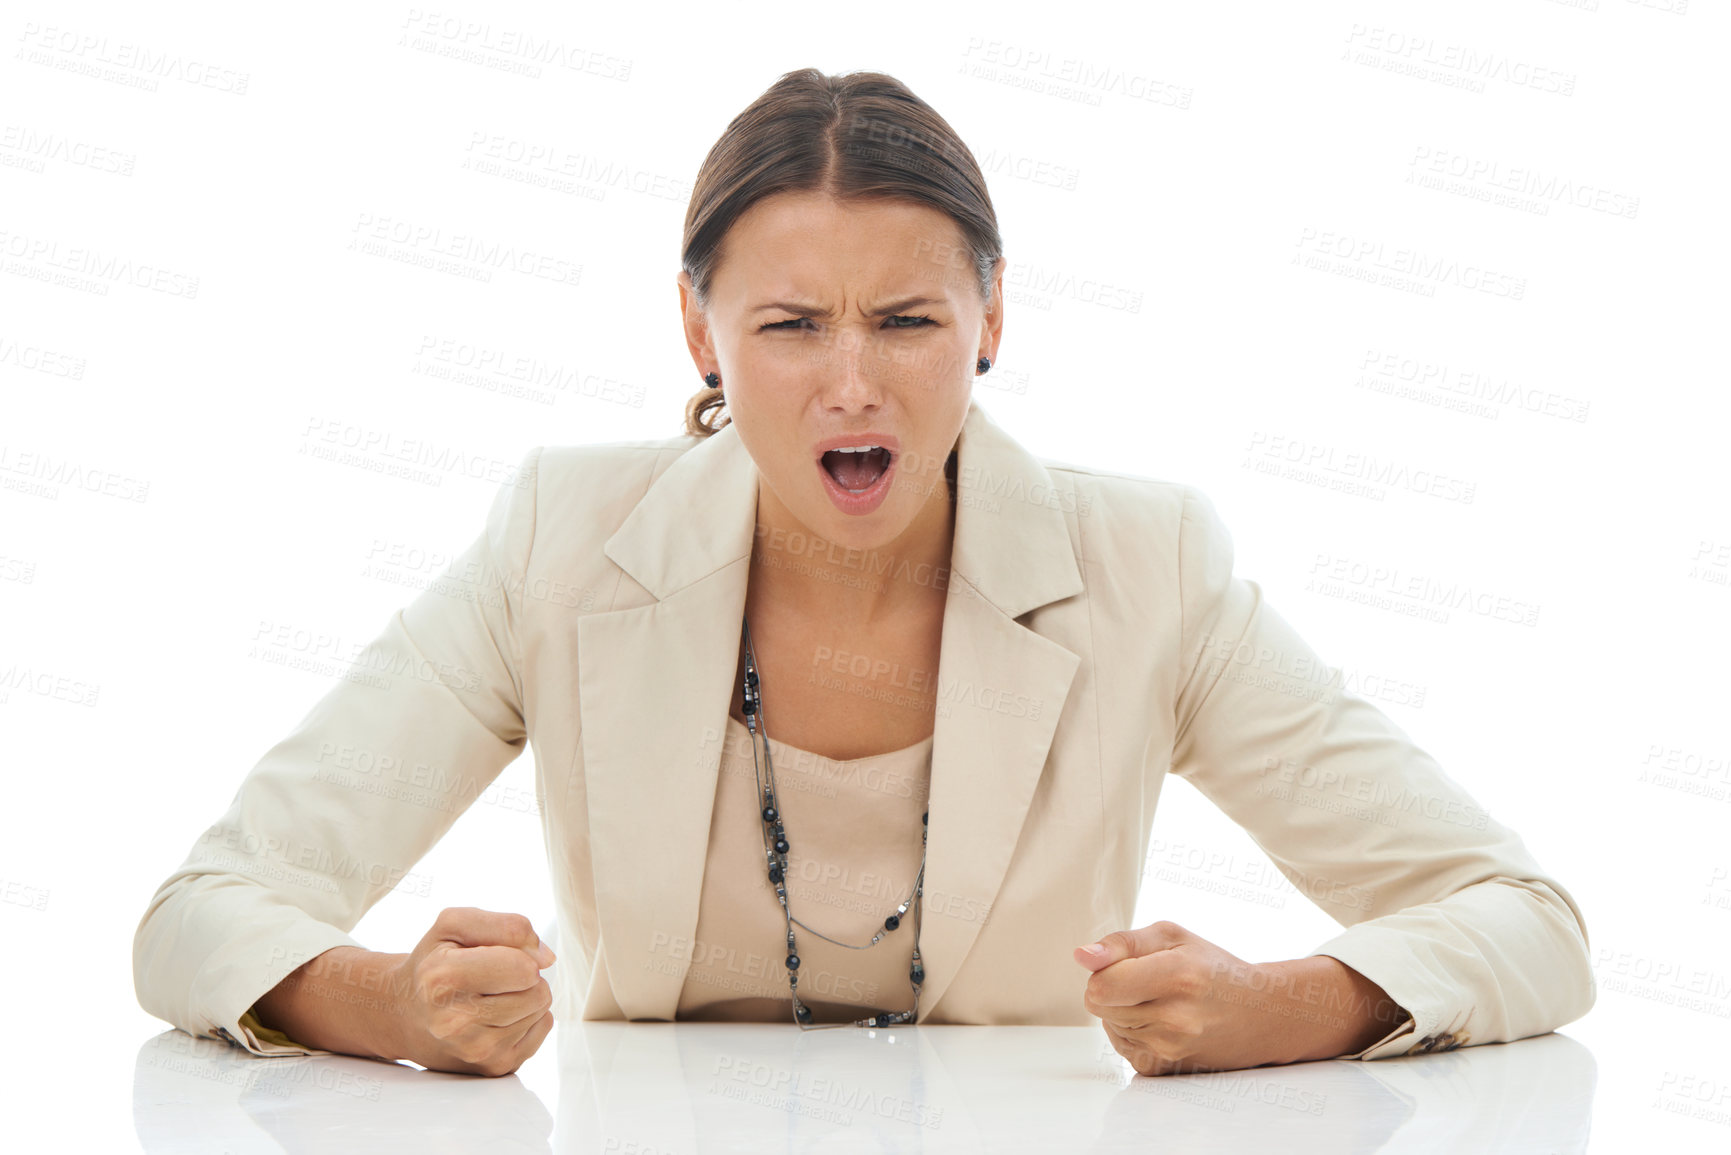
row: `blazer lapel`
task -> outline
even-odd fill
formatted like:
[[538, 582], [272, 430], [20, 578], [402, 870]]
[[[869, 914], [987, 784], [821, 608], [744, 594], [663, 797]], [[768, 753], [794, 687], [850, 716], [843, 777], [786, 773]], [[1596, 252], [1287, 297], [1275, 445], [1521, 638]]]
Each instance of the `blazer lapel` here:
[[[732, 693], [756, 515], [757, 469], [731, 426], [676, 457], [604, 546], [605, 553], [647, 592], [643, 604], [584, 616], [577, 623], [581, 732], [600, 943], [614, 996], [627, 1019], [674, 1020], [697, 918], [722, 746]], [[1081, 658], [1015, 620], [1033, 609], [1083, 592], [1070, 533], [1049, 473], [972, 402], [958, 442], [957, 520], [941, 645], [920, 943], [925, 969], [919, 1020], [936, 1007], [980, 933], [1008, 866]]]
[[720, 758], [736, 668], [756, 512], [757, 467], [730, 426], [674, 459], [603, 547], [604, 552], [654, 599], [630, 608], [583, 616], [577, 626], [580, 719], [597, 918], [614, 996], [626, 1019], [673, 1019], [696, 923]]

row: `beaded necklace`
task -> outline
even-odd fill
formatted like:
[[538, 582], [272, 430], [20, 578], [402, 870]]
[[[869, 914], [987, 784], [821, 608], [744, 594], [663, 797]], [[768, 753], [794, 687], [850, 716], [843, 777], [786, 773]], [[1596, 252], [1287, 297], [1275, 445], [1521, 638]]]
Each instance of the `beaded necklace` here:
[[[753, 743], [754, 770], [762, 801], [760, 813], [769, 876], [783, 911], [787, 934], [787, 965], [794, 1020], [804, 1030], [839, 1026], [882, 1027], [913, 1022], [917, 1017], [919, 998], [925, 975], [918, 946], [929, 811], [922, 814], [922, 857], [911, 895], [898, 905], [895, 912], [885, 918], [883, 927], [865, 945], [844, 943], [818, 932], [791, 915], [786, 894], [787, 856], [790, 847], [774, 791], [773, 768], [766, 731], [762, 731], [764, 772], [758, 772], [757, 749], [760, 723], [764, 721], [762, 696], [747, 622], [743, 626], [744, 659], [743, 710]], [[915, 1003], [912, 1010], [877, 1015], [846, 1023], [812, 1024], [812, 1012], [801, 1000], [797, 989], [799, 961], [792, 927], [794, 923], [836, 945], [862, 951], [875, 945], [887, 934], [897, 929], [912, 906], [915, 938], [909, 975]]]

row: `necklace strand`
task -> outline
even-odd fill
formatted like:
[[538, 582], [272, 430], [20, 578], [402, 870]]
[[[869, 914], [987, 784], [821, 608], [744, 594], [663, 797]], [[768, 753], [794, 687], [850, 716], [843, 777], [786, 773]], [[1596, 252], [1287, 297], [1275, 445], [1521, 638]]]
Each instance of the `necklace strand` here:
[[[919, 948], [924, 872], [929, 811], [922, 814], [922, 858], [911, 893], [884, 922], [883, 926], [866, 945], [843, 943], [811, 928], [791, 915], [786, 893], [789, 848], [783, 819], [775, 800], [773, 769], [765, 723], [762, 698], [748, 623], [743, 624], [745, 671], [742, 687], [743, 709], [752, 741], [755, 777], [762, 802], [760, 816], [769, 877], [784, 913], [788, 953], [785, 963], [788, 970], [794, 1020], [802, 1030], [842, 1026], [881, 1027], [916, 1021], [920, 995], [925, 974]], [[800, 1000], [797, 988], [799, 964], [792, 923], [836, 945], [857, 950], [868, 949], [897, 928], [911, 907], [913, 911], [914, 943], [910, 968], [910, 981], [915, 1003], [911, 1011], [883, 1014], [843, 1023], [812, 1024], [810, 1008]], [[758, 766], [757, 747], [760, 733], [763, 739], [763, 761], [768, 780]]]

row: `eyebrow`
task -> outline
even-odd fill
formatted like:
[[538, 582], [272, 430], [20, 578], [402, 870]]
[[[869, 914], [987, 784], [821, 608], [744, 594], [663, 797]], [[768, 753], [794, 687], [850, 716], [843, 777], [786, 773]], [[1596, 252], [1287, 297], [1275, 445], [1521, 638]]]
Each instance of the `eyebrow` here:
[[[874, 317], [896, 315], [909, 308], [930, 305], [942, 305], [948, 303], [943, 299], [921, 295], [890, 302], [867, 314]], [[823, 315], [825, 310], [815, 306], [793, 302], [778, 301], [758, 306], [751, 314], [772, 310], [781, 310], [799, 316], [813, 317]]]

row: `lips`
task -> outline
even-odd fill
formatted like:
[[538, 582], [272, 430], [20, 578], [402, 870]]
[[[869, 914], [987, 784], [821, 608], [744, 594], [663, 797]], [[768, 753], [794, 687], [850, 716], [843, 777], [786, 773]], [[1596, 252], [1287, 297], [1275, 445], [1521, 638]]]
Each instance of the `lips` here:
[[[820, 459], [813, 466], [823, 488], [836, 508], [850, 517], [866, 516], [877, 510], [886, 500], [900, 466], [899, 461], [890, 453], [888, 466], [878, 471], [875, 478], [862, 488], [844, 485]], [[875, 469], [872, 465], [844, 465], [839, 467], [850, 474], [856, 471]], [[860, 477], [850, 476], [849, 480], [858, 481]]]
[[896, 436], [885, 431], [861, 430], [827, 437], [811, 446], [813, 464], [822, 487], [837, 508], [849, 516], [865, 516], [879, 508], [885, 500], [900, 468], [901, 444]]

